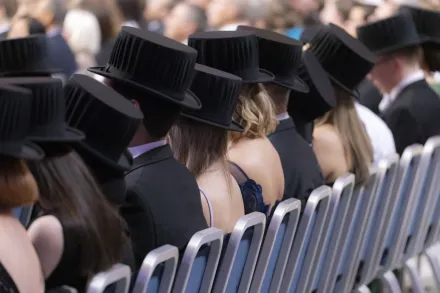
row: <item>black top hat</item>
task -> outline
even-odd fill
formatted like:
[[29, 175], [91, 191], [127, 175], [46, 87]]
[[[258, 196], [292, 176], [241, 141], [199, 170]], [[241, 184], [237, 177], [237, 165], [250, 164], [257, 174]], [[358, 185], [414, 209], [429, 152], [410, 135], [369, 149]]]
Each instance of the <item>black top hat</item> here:
[[107, 78], [122, 82], [141, 90], [152, 94], [184, 107], [195, 109], [200, 109], [201, 105], [198, 99], [188, 88], [192, 79], [197, 56], [197, 51], [176, 41], [152, 32], [131, 27], [123, 27], [117, 38], [106, 67], [89, 67], [89, 71]]
[[304, 122], [309, 122], [323, 115], [336, 106], [337, 102], [334, 90], [328, 75], [314, 55], [310, 52], [304, 52], [301, 64], [298, 71], [299, 76], [306, 82], [310, 90], [308, 93], [291, 93], [288, 105], [288, 112], [291, 117], [300, 116]]
[[0, 40], [0, 77], [7, 77], [32, 76], [49, 76], [54, 73], [59, 73], [63, 70], [52, 68], [48, 54], [47, 36], [43, 35], [34, 35], [23, 38], [9, 39]]
[[308, 92], [308, 87], [297, 75], [297, 69], [301, 61], [303, 43], [281, 34], [271, 31], [248, 26], [238, 26], [237, 30], [253, 31], [257, 37], [259, 45], [259, 62], [261, 67], [271, 72], [275, 75], [274, 83], [295, 91], [304, 92]]
[[30, 122], [31, 101], [32, 97], [31, 92], [28, 90], [13, 86], [2, 84], [0, 84], [0, 154], [3, 155], [26, 160], [37, 160], [43, 158], [44, 152], [36, 145], [28, 141], [27, 138]]
[[78, 151], [86, 150], [86, 152], [110, 167], [119, 170], [124, 171], [129, 169], [132, 163], [132, 157], [126, 150], [137, 130], [139, 125], [143, 118], [142, 112], [138, 109], [129, 101], [112, 89], [88, 76], [75, 74], [69, 80], [65, 86], [66, 112], [66, 119], [70, 125], [83, 131], [86, 135], [86, 139], [78, 144]]
[[437, 45], [440, 45], [440, 31], [439, 27], [440, 21], [440, 11], [431, 10], [410, 6], [402, 6], [400, 9], [401, 12], [410, 14], [416, 27], [418, 33], [419, 39], [421, 44], [429, 43]]
[[384, 54], [394, 52], [402, 49], [420, 44], [416, 28], [410, 15], [405, 13], [400, 13], [390, 17], [361, 26], [357, 28], [358, 39], [362, 42], [372, 51], [376, 54]]
[[351, 36], [343, 29], [333, 24], [331, 24], [322, 28], [309, 43], [304, 46], [305, 50], [313, 53], [321, 65], [328, 74], [332, 82], [336, 84], [342, 89], [351, 95], [356, 96], [359, 95], [355, 90], [358, 85], [365, 77], [375, 64], [375, 55], [359, 41]]
[[61, 79], [46, 77], [33, 77], [27, 78], [24, 77], [20, 78], [8, 78], [0, 79], [0, 81], [10, 84], [19, 86], [32, 90], [31, 127], [30, 125], [29, 139], [38, 143], [73, 143], [84, 139], [84, 133], [67, 125], [65, 119], [65, 106], [62, 83]]
[[203, 105], [202, 110], [182, 110], [182, 116], [211, 125], [233, 131], [243, 132], [243, 127], [231, 120], [238, 100], [242, 83], [240, 78], [234, 75], [207, 66], [196, 64], [196, 74], [194, 79], [190, 88], [200, 99]]
[[273, 81], [274, 77], [272, 73], [260, 68], [259, 63], [259, 57], [258, 42], [254, 33], [246, 31], [212, 31], [197, 33], [189, 36], [188, 45], [194, 48], [198, 51], [197, 62], [201, 64], [215, 68], [233, 74], [242, 78], [242, 83], [261, 83]]

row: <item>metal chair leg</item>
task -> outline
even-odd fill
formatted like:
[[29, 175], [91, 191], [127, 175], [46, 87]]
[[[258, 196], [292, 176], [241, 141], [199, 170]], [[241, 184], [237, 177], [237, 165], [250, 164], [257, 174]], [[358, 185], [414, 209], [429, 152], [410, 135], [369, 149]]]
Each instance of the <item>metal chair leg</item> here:
[[419, 269], [418, 265], [417, 258], [413, 258], [406, 261], [405, 266], [409, 274], [409, 275], [411, 282], [412, 293], [426, 293], [425, 289], [424, 287], [419, 273]]
[[433, 248], [428, 248], [424, 253], [427, 258], [432, 270], [436, 289], [435, 292], [440, 292], [440, 262], [437, 256], [436, 255], [436, 250], [435, 252]]

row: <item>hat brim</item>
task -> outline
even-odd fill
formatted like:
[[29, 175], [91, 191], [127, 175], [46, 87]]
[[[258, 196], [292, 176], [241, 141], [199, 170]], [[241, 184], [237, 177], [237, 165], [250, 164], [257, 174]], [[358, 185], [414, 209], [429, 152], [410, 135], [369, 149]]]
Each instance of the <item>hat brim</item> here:
[[61, 69], [54, 68], [52, 69], [44, 69], [36, 71], [23, 71], [5, 72], [1, 72], [0, 74], [0, 78], [11, 77], [20, 77], [27, 76], [25, 77], [34, 76], [44, 76], [54, 74], [61, 73], [64, 71]]
[[357, 99], [359, 99], [359, 92], [355, 90], [352, 90], [347, 87], [331, 75], [329, 73], [328, 75], [332, 83], [336, 84], [337, 86], [351, 96]]
[[307, 93], [309, 92], [309, 88], [305, 82], [298, 76], [294, 76], [292, 79], [288, 80], [274, 78], [276, 79], [271, 82], [276, 84], [294, 91], [302, 93]]
[[50, 135], [32, 134], [28, 136], [28, 139], [34, 142], [58, 142], [67, 143], [71, 142], [73, 143], [81, 141], [85, 139], [85, 137], [84, 133], [74, 128], [67, 126], [66, 125], [65, 130], [65, 131], [62, 136], [52, 136]]
[[196, 117], [195, 116], [183, 113], [181, 113], [181, 116], [185, 117], [185, 118], [193, 120], [206, 124], [216, 127], [231, 131], [238, 132], [243, 132], [244, 130], [244, 128], [236, 122], [232, 121], [231, 122], [229, 125], [225, 125], [210, 121], [202, 118]]
[[194, 93], [189, 90], [187, 90], [184, 94], [183, 100], [178, 100], [164, 93], [149, 87], [140, 84], [126, 79], [110, 72], [106, 72], [104, 67], [92, 67], [87, 69], [88, 71], [106, 78], [124, 83], [134, 87], [142, 91], [146, 91], [153, 94], [165, 99], [168, 101], [186, 108], [197, 110], [201, 109], [202, 105], [200, 101]]
[[398, 44], [377, 50], [371, 51], [376, 55], [381, 55], [389, 53], [392, 53], [396, 51], [404, 49], [409, 47], [421, 45], [421, 41], [418, 39], [414, 39], [414, 40], [406, 42], [407, 43]]
[[272, 82], [275, 78], [274, 74], [266, 70], [260, 68], [258, 71], [259, 71], [258, 77], [255, 79], [249, 79], [243, 78], [244, 77], [237, 75], [242, 78], [242, 82], [244, 84], [261, 83], [265, 83]]
[[116, 171], [128, 171], [131, 167], [133, 164], [133, 159], [131, 155], [128, 150], [124, 150], [124, 151], [120, 157], [117, 162], [114, 161], [106, 157], [83, 141], [81, 141], [74, 147], [79, 148], [87, 152], [96, 159], [108, 167], [111, 168]]
[[4, 150], [0, 148], [0, 154], [12, 157], [17, 159], [28, 160], [32, 161], [37, 160], [44, 158], [45, 154], [43, 150], [37, 145], [27, 140], [24, 144], [12, 150]]

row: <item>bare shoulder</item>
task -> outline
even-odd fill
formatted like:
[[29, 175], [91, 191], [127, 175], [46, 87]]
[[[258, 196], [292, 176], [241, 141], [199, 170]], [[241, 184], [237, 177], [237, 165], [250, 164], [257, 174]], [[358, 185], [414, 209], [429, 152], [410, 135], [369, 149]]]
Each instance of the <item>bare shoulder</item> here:
[[28, 234], [33, 238], [40, 238], [49, 239], [53, 237], [58, 237], [63, 234], [63, 229], [61, 224], [59, 220], [54, 216], [50, 215], [48, 215], [37, 218], [28, 229]]
[[228, 154], [230, 160], [236, 163], [244, 169], [258, 169], [264, 167], [268, 161], [271, 162], [275, 159], [275, 160], [279, 160], [279, 157], [275, 149], [267, 138], [258, 138], [260, 139], [246, 140], [241, 141], [235, 145], [231, 148]]
[[342, 155], [345, 153], [343, 144], [337, 131], [333, 126], [329, 125], [322, 125], [314, 129], [313, 136], [313, 149], [317, 152], [324, 152], [339, 153]]

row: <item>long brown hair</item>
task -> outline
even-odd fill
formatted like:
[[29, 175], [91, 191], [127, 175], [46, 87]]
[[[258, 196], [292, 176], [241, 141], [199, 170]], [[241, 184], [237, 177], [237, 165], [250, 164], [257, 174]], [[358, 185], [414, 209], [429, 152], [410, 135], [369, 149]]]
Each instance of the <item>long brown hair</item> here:
[[181, 117], [178, 122], [174, 125], [169, 133], [170, 143], [175, 157], [191, 171], [196, 178], [208, 170], [210, 166], [217, 162], [221, 162], [224, 171], [228, 175], [227, 168], [228, 134], [227, 130], [216, 127], [203, 123]]
[[38, 188], [34, 178], [28, 168], [25, 162], [21, 160], [5, 156], [0, 156], [0, 210], [8, 210], [25, 205], [33, 203], [38, 199]]
[[251, 139], [254, 139], [264, 137], [275, 131], [278, 124], [275, 113], [275, 108], [269, 96], [264, 87], [258, 84], [253, 84], [249, 85], [243, 85], [233, 116], [234, 121], [244, 127], [244, 131], [241, 133], [230, 132], [231, 141], [237, 141], [244, 137]]
[[352, 162], [352, 171], [356, 177], [356, 184], [362, 185], [368, 182], [370, 174], [369, 170], [373, 159], [373, 149], [368, 135], [365, 128], [358, 115], [355, 106], [353, 98], [347, 93], [336, 87], [335, 86], [335, 91], [337, 98], [337, 104], [335, 108], [328, 112], [321, 118], [317, 120], [317, 125], [329, 124], [334, 126], [338, 133], [344, 147], [347, 162]]
[[106, 200], [95, 180], [78, 154], [73, 151], [65, 155], [46, 159], [40, 162], [30, 164], [31, 169], [38, 184], [40, 195], [39, 203], [44, 214], [51, 214], [56, 215], [63, 225], [64, 229], [75, 236], [79, 249], [78, 260], [80, 275], [89, 278], [97, 273], [107, 269], [122, 260], [123, 250], [123, 245], [126, 241], [124, 224], [116, 210]]

